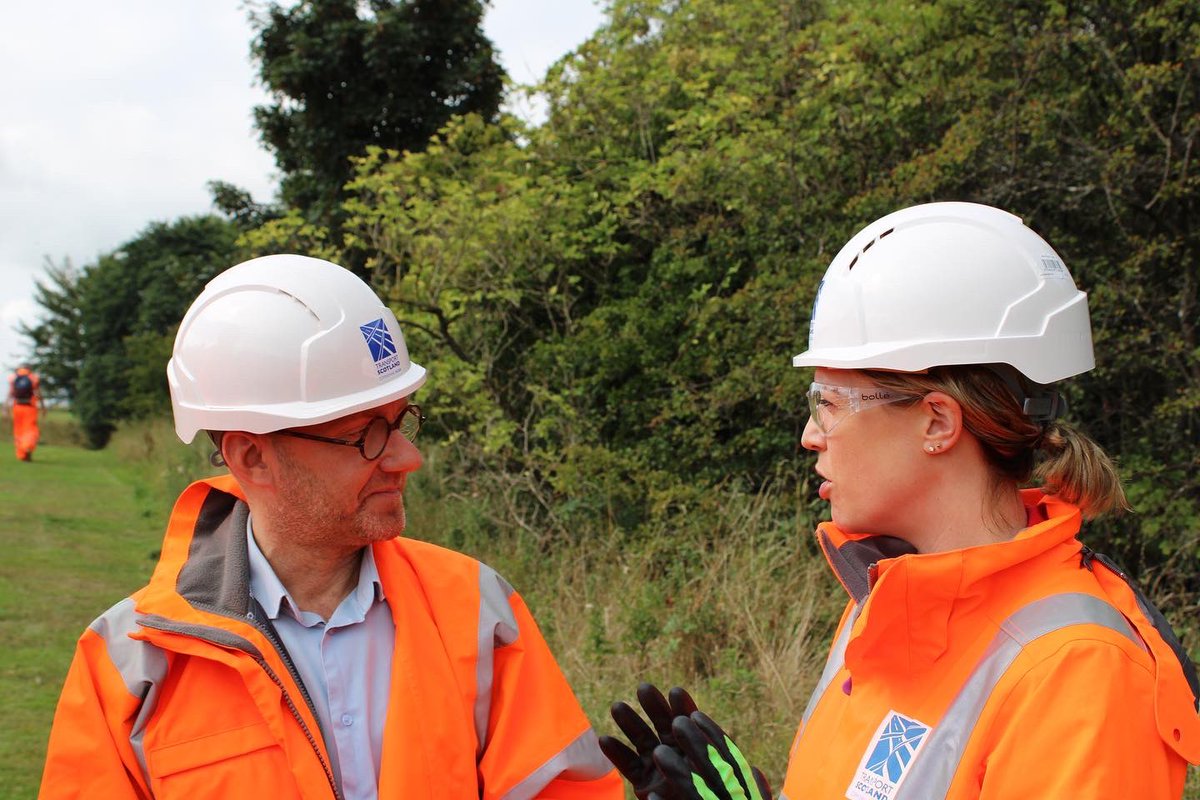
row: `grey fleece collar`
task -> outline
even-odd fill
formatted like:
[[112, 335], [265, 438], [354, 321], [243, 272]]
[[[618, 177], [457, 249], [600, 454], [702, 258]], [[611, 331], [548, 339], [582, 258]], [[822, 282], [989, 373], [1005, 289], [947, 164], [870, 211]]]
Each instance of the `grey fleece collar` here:
[[176, 590], [189, 604], [243, 618], [249, 610], [250, 594], [250, 569], [245, 534], [249, 508], [242, 500], [220, 491], [211, 491], [205, 499], [199, 514], [189, 549], [188, 558], [178, 576]]

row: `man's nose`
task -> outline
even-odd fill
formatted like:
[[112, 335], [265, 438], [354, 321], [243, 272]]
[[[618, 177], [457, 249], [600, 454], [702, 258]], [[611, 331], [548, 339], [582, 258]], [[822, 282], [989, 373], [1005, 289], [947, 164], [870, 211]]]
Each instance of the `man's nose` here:
[[381, 468], [388, 471], [401, 472], [411, 472], [421, 467], [423, 458], [418, 448], [398, 430], [393, 430], [390, 434], [384, 450], [379, 460]]

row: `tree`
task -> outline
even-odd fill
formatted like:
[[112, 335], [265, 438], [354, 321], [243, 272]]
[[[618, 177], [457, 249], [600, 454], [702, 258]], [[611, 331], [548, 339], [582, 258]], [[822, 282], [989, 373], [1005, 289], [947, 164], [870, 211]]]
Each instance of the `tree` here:
[[20, 323], [17, 330], [30, 341], [32, 346], [31, 361], [38, 372], [46, 396], [58, 396], [72, 402], [85, 353], [82, 337], [82, 311], [79, 286], [80, 274], [67, 258], [59, 265], [48, 258], [44, 264], [45, 278], [36, 282], [34, 300], [42, 309], [39, 321], [31, 325]]
[[352, 175], [350, 158], [364, 153], [368, 145], [416, 152], [452, 115], [474, 113], [493, 119], [500, 103], [503, 76], [489, 40], [480, 32], [484, 0], [306, 0], [290, 8], [273, 3], [256, 20], [259, 32], [251, 50], [260, 65], [260, 75], [274, 102], [254, 110], [263, 143], [273, 151], [282, 174], [281, 197], [286, 205], [302, 210], [306, 219], [336, 230], [339, 225], [342, 188]]
[[222, 215], [233, 221], [239, 231], [246, 232], [254, 230], [279, 217], [284, 213], [282, 208], [272, 204], [256, 202], [249, 191], [228, 182], [219, 180], [211, 180], [207, 184], [213, 204]]

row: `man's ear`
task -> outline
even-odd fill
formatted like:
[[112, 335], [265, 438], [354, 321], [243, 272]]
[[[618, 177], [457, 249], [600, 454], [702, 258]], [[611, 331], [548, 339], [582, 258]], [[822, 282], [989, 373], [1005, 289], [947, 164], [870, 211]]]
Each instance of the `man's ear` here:
[[963, 431], [963, 414], [961, 404], [948, 394], [936, 391], [926, 394], [922, 400], [921, 407], [923, 411], [923, 449], [930, 454], [946, 453], [953, 448], [960, 438]]
[[273, 479], [266, 451], [270, 446], [265, 435], [232, 430], [223, 434], [220, 445], [220, 450], [225, 463], [236, 480], [244, 486], [248, 484], [263, 486], [270, 484]]

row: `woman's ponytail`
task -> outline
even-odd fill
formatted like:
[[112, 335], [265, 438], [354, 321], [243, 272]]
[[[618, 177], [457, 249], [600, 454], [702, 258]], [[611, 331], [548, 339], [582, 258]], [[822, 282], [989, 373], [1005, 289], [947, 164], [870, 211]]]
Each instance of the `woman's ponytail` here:
[[1039, 443], [1039, 448], [1045, 455], [1036, 465], [1034, 474], [1045, 492], [1079, 507], [1086, 518], [1094, 518], [1113, 511], [1126, 511], [1130, 510], [1114, 461], [1092, 440], [1071, 426], [1060, 421], [1048, 423]]

